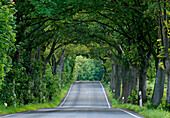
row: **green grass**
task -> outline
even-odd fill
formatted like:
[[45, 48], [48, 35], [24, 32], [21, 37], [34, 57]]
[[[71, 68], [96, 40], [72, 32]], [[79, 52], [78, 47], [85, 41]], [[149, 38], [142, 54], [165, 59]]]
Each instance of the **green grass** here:
[[145, 106], [141, 107], [137, 105], [129, 104], [130, 103], [126, 104], [122, 104], [115, 99], [113, 94], [110, 89], [110, 87], [109, 87], [103, 82], [106, 88], [107, 93], [112, 104], [112, 107], [115, 108], [121, 108], [130, 110], [135, 112], [147, 118], [170, 118], [170, 112], [161, 110], [159, 109], [150, 109]]
[[33, 103], [25, 105], [21, 105], [16, 107], [12, 106], [6, 107], [4, 105], [0, 105], [0, 115], [15, 113], [20, 112], [35, 110], [41, 108], [48, 108], [57, 107], [67, 92], [69, 88], [69, 85], [66, 86], [66, 87], [61, 90], [61, 94], [57, 97], [55, 101], [53, 101], [45, 103], [34, 103], [33, 105]]

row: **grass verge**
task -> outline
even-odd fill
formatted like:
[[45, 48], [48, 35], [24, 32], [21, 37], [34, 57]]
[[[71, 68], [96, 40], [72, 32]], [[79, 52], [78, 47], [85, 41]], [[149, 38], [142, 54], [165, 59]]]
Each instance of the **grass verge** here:
[[112, 107], [115, 108], [121, 108], [130, 110], [135, 112], [147, 118], [170, 118], [170, 112], [161, 110], [159, 109], [150, 109], [145, 106], [141, 107], [137, 105], [129, 104], [130, 103], [126, 104], [122, 104], [117, 100], [115, 99], [113, 93], [112, 93], [110, 88], [107, 84], [103, 82], [103, 83], [105, 86], [107, 93], [112, 104]]
[[12, 106], [6, 107], [4, 105], [0, 105], [0, 115], [9, 114], [16, 113], [20, 112], [29, 111], [35, 110], [41, 108], [48, 108], [57, 107], [67, 92], [69, 88], [69, 85], [71, 84], [68, 85], [61, 90], [61, 92], [60, 96], [57, 97], [55, 101], [53, 101], [45, 103], [32, 103], [25, 105], [20, 105], [16, 107]]

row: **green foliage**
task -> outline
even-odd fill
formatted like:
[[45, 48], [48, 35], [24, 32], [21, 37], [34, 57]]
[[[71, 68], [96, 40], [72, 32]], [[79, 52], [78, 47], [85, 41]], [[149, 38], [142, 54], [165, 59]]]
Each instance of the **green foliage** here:
[[75, 62], [73, 57], [67, 57], [69, 58], [65, 61], [64, 68], [64, 69], [62, 73], [62, 87], [66, 85], [68, 83], [75, 81], [73, 77], [73, 70]]
[[47, 101], [50, 100], [55, 100], [57, 97], [58, 96], [60, 95], [61, 89], [61, 85], [60, 87], [61, 80], [59, 80], [59, 77], [57, 75], [53, 76], [52, 71], [49, 67], [46, 69], [45, 81], [43, 82], [44, 86], [44, 90], [41, 91], [44, 91], [45, 97]]
[[5, 107], [4, 104], [0, 104], [0, 113], [1, 115], [6, 114], [12, 113], [21, 112], [27, 111], [34, 110], [41, 108], [49, 108], [56, 107], [58, 106], [60, 102], [63, 98], [67, 92], [71, 83], [67, 83], [65, 87], [61, 90], [60, 95], [55, 98], [55, 100], [49, 102], [43, 103], [32, 103], [25, 105], [18, 105], [17, 107], [11, 106]]
[[115, 99], [111, 90], [110, 87], [107, 86], [107, 83], [103, 82], [106, 88], [107, 92], [107, 93], [112, 104], [112, 107], [115, 108], [119, 108], [128, 109], [140, 114], [141, 115], [147, 118], [154, 118], [152, 117], [157, 118], [168, 118], [170, 117], [170, 113], [167, 111], [165, 111], [158, 109], [147, 108], [146, 106], [141, 107], [137, 105], [129, 104], [123, 104], [119, 103], [119, 101]]
[[166, 104], [166, 90], [165, 93], [162, 99], [162, 100], [161, 104], [156, 108], [162, 110], [170, 111], [169, 107], [170, 109], [170, 105], [168, 104]]
[[138, 103], [138, 90], [136, 89], [134, 90], [132, 90], [131, 96], [128, 97], [127, 102], [133, 104], [137, 105]]
[[[12, 71], [9, 72], [7, 77], [4, 80], [2, 86], [1, 84], [2, 90], [0, 90], [1, 93], [0, 98], [1, 103], [7, 103], [10, 107], [10, 105], [14, 105], [14, 101], [18, 105], [26, 104], [31, 103], [46, 102], [56, 99], [56, 97], [60, 95], [61, 89], [60, 85], [60, 81], [57, 76], [53, 76], [52, 71], [50, 67], [48, 67], [46, 71], [45, 79], [43, 82], [42, 77], [43, 64], [41, 60], [36, 61], [36, 63], [33, 59], [31, 62], [31, 73], [27, 73], [25, 68], [21, 64], [17, 64], [13, 65], [13, 67]], [[16, 98], [14, 95], [13, 90], [15, 90]], [[12, 81], [8, 78], [13, 78], [13, 81]], [[15, 75], [12, 74], [15, 73]], [[15, 83], [13, 82], [14, 80], [15, 82]]]
[[14, 30], [15, 28], [15, 19], [13, 15], [15, 14], [15, 8], [14, 8], [12, 3], [10, 3], [3, 5], [0, 1], [0, 86], [2, 83], [2, 79], [4, 79], [4, 76], [5, 78], [7, 71], [8, 73], [11, 68], [11, 53], [13, 53], [15, 49], [15, 46], [14, 46], [16, 34]]
[[93, 59], [89, 59], [81, 56], [77, 56], [76, 60], [74, 61], [76, 61], [75, 68], [75, 72], [77, 80], [85, 80], [83, 81], [87, 80], [92, 81], [98, 80], [102, 80], [101, 79], [103, 76], [104, 71], [102, 66], [102, 62], [98, 60]]

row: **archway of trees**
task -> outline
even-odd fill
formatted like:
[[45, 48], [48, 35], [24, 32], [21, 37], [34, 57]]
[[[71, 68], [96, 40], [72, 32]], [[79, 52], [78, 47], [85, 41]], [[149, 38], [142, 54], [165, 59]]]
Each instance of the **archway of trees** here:
[[[75, 60], [78, 55], [82, 55], [91, 58], [101, 60], [104, 68], [103, 80], [107, 82], [110, 86], [117, 99], [125, 98], [125, 102], [131, 102], [135, 104], [138, 97], [133, 98], [136, 91], [141, 91], [143, 103], [145, 103], [150, 97], [152, 105], [157, 106], [162, 102], [163, 95], [166, 94], [166, 105], [170, 105], [170, 68], [169, 51], [170, 47], [169, 30], [170, 25], [169, 21], [170, 15], [170, 3], [166, 0], [95, 0], [37, 0], [3, 0], [0, 4], [0, 52], [1, 50], [0, 57], [0, 102], [4, 103], [5, 102], [11, 105], [15, 103], [20, 104], [27, 104], [35, 101], [39, 102], [43, 102], [43, 96], [46, 96], [47, 101], [53, 99], [60, 94], [60, 91], [65, 84], [74, 81], [74, 74]], [[147, 83], [151, 84], [154, 83], [154, 88], [148, 91], [149, 86]]]

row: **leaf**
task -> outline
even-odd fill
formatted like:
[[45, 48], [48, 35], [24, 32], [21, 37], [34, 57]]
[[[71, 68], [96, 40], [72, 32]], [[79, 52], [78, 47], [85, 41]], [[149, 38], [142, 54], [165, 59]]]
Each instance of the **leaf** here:
[[160, 40], [162, 39], [157, 39], [158, 42], [162, 41]]
[[159, 65], [162, 69], [165, 69], [164, 66], [163, 62], [160, 62]]

